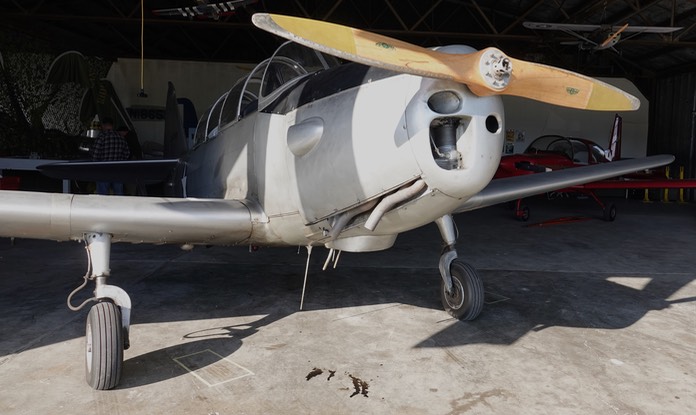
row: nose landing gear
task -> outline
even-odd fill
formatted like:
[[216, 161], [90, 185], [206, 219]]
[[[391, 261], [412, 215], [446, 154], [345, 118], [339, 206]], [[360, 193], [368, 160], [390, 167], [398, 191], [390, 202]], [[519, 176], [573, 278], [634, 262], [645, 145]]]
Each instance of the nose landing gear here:
[[451, 215], [446, 215], [435, 221], [445, 243], [445, 248], [439, 262], [439, 269], [442, 277], [441, 288], [441, 299], [443, 307], [449, 314], [458, 319], [467, 321], [475, 319], [482, 310], [484, 302], [484, 291], [482, 282], [474, 267], [469, 264], [457, 259], [457, 253], [454, 247], [457, 238], [455, 225]]

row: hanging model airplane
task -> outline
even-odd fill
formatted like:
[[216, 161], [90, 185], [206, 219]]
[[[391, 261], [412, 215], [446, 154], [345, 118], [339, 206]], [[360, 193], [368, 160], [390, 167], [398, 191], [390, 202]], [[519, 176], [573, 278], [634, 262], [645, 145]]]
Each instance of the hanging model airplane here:
[[[629, 39], [642, 33], [651, 33], [668, 34], [683, 28], [679, 27], [631, 26], [627, 23], [621, 26], [585, 24], [570, 24], [533, 22], [525, 21], [522, 26], [530, 29], [541, 30], [550, 30], [559, 31], [571, 35], [579, 40], [575, 42], [564, 42], [564, 44], [576, 44], [580, 49], [587, 50], [596, 50], [613, 49], [620, 41]], [[631, 33], [631, 36], [621, 38], [624, 33]], [[587, 33], [587, 35], [580, 34]]]
[[[398, 234], [435, 222], [446, 246], [439, 260], [442, 305], [452, 315], [463, 320], [475, 319], [482, 310], [484, 297], [483, 283], [473, 267], [457, 259], [455, 225], [451, 215], [576, 184], [599, 180], [672, 162], [670, 155], [491, 181], [500, 161], [504, 135], [504, 113], [500, 94], [510, 94], [581, 109], [622, 111], [638, 108], [638, 99], [605, 83], [567, 71], [514, 59], [493, 47], [478, 52], [466, 46], [451, 46], [430, 50], [372, 33], [328, 23], [279, 15], [257, 14], [252, 17], [256, 26], [291, 40], [218, 99], [199, 121], [194, 147], [174, 164], [183, 197], [133, 197], [0, 191], [0, 236], [85, 241], [91, 268], [84, 279], [95, 281], [93, 304], [86, 321], [87, 382], [95, 389], [112, 389], [120, 379], [124, 348], [128, 346], [131, 302], [125, 290], [110, 284], [110, 247], [113, 242], [194, 245], [306, 246], [309, 254], [314, 246], [359, 253], [391, 248]], [[119, 162], [123, 169], [142, 166], [142, 162]], [[354, 61], [340, 66], [334, 56]]]
[[238, 8], [257, 2], [259, 0], [237, 0], [213, 3], [210, 3], [206, 0], [197, 0], [198, 5], [194, 6], [160, 9], [152, 10], [152, 14], [159, 16], [181, 16], [191, 18], [209, 19], [218, 20], [222, 16], [226, 16], [234, 14]]

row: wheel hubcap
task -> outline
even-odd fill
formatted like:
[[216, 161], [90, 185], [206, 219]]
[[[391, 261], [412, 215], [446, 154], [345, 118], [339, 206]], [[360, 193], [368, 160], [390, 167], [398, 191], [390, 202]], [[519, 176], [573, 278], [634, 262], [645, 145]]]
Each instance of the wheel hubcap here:
[[462, 307], [464, 301], [463, 288], [460, 282], [456, 278], [452, 278], [452, 288], [451, 292], [446, 292], [445, 297], [448, 305], [453, 309], [458, 309]]

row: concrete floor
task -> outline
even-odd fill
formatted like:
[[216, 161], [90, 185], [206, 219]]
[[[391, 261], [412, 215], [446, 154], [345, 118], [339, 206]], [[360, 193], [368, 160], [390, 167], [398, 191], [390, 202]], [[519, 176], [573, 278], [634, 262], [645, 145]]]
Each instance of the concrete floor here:
[[549, 202], [533, 200], [531, 222], [581, 215], [586, 219], [548, 226], [528, 226], [511, 218], [510, 212], [499, 206], [456, 216], [460, 232], [459, 254], [479, 269], [487, 292], [487, 306], [475, 322], [457, 322], [441, 311], [437, 263], [441, 241], [432, 225], [400, 236], [393, 250], [369, 254], [343, 254], [336, 270], [321, 271], [326, 251], [315, 249], [303, 313], [298, 311], [306, 251], [295, 248], [262, 249], [251, 253], [245, 248], [195, 248], [191, 253], [167, 246], [115, 245], [112, 252], [112, 283], [127, 289], [134, 303], [131, 348], [126, 351], [122, 384], [113, 391], [92, 391], [84, 381], [83, 333], [86, 310], [71, 313], [64, 303], [69, 292], [80, 283], [87, 265], [81, 244], [25, 240], [0, 239], [0, 414], [362, 414], [696, 414], [696, 206], [619, 200], [617, 222], [598, 221], [599, 211], [590, 201]]

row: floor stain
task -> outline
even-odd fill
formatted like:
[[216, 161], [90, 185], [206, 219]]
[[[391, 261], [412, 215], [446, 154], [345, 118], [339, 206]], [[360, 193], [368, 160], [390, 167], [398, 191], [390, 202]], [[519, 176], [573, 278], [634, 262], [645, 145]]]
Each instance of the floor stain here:
[[478, 393], [466, 393], [460, 398], [450, 402], [450, 404], [453, 409], [448, 415], [461, 414], [467, 412], [477, 405], [481, 404], [487, 407], [492, 408], [492, 407], [488, 400], [492, 398], [505, 398], [508, 391], [496, 388], [494, 389]]
[[308, 381], [313, 378], [323, 373], [323, 370], [318, 368], [315, 368], [307, 374], [306, 379]]
[[361, 393], [364, 397], [368, 397], [368, 392], [369, 384], [363, 380], [354, 376], [350, 374], [347, 375], [352, 379], [354, 389], [354, 393], [350, 396], [351, 398]]
[[[353, 386], [353, 392], [350, 396], [351, 398], [361, 393], [364, 397], [368, 397], [369, 383], [351, 374], [346, 372], [345, 375], [351, 379]], [[306, 380], [308, 381], [311, 379], [324, 373], [324, 369], [319, 368], [315, 367], [306, 375]], [[335, 376], [336, 370], [327, 370], [329, 374], [326, 380], [329, 381]], [[351, 389], [347, 387], [343, 388], [339, 388], [339, 390], [350, 391]]]

